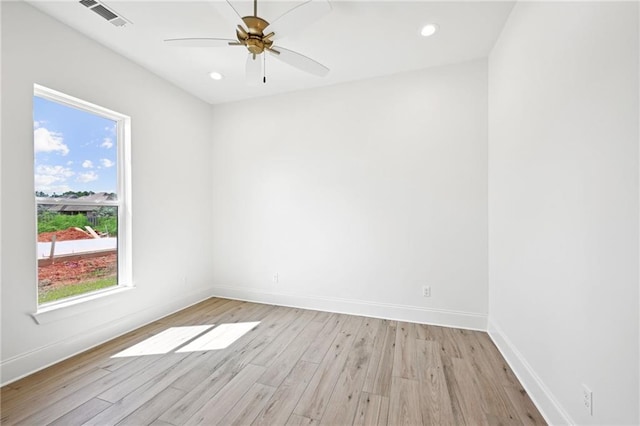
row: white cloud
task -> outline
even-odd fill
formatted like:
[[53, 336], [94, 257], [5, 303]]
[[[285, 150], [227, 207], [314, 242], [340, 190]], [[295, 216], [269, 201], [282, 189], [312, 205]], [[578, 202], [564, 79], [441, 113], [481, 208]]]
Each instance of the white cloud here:
[[64, 167], [60, 165], [38, 165], [36, 168], [36, 174], [49, 175], [56, 176], [62, 178], [66, 178], [70, 177], [74, 175], [74, 173], [71, 169]]
[[90, 171], [88, 172], [79, 174], [77, 179], [76, 180], [80, 182], [85, 183], [97, 180], [100, 177], [94, 171]]
[[108, 138], [105, 138], [100, 146], [104, 148], [109, 149], [113, 147], [114, 143], [113, 143], [112, 139], [107, 137]]
[[74, 162], [70, 160], [71, 161], [67, 161], [67, 163], [65, 164], [70, 165], [74, 164]]
[[68, 146], [64, 144], [62, 134], [50, 131], [43, 127], [39, 127], [34, 130], [34, 143], [35, 153], [42, 152], [52, 152], [59, 151], [62, 155], [66, 155], [70, 152]]
[[68, 190], [68, 186], [64, 184], [68, 178], [74, 175], [74, 173], [71, 169], [58, 165], [53, 166], [49, 165], [38, 165], [35, 170], [34, 178], [35, 182], [35, 189], [39, 191], [48, 192], [63, 192]]
[[93, 164], [91, 160], [85, 160], [84, 162], [83, 160], [82, 167], [85, 168], [93, 168]]
[[102, 158], [104, 159], [100, 159], [100, 162], [103, 167], [108, 168], [113, 167], [115, 164], [116, 163], [108, 159]]
[[61, 179], [55, 176], [51, 175], [40, 175], [36, 174], [35, 176], [34, 174], [35, 182], [35, 186], [38, 190], [42, 187], [45, 186], [49, 186], [54, 183], [63, 179]]

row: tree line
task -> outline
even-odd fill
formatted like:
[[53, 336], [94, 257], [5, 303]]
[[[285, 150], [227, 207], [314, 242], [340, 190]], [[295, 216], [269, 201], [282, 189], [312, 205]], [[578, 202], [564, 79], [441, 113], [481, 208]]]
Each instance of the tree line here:
[[[41, 198], [78, 198], [95, 194], [95, 191], [67, 191], [61, 194], [57, 194], [55, 191], [53, 194], [48, 194], [42, 191], [35, 191], [35, 196]], [[108, 196], [112, 196], [116, 194], [113, 193], [109, 193]]]

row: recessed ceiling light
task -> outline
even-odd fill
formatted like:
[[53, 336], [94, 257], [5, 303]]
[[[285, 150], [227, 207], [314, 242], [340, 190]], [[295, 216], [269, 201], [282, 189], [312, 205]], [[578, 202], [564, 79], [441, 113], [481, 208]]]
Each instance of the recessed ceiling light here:
[[439, 28], [437, 24], [427, 24], [422, 28], [421, 33], [422, 36], [427, 37], [431, 36], [437, 32]]
[[210, 77], [215, 80], [221, 80], [223, 78], [222, 74], [219, 73], [214, 71], [209, 74]]

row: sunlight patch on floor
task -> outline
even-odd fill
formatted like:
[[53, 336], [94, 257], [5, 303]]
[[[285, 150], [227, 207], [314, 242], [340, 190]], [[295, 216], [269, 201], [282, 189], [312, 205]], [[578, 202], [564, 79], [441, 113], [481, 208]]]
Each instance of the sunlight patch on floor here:
[[177, 353], [214, 350], [224, 349], [248, 332], [257, 326], [261, 322], [230, 323], [220, 325], [176, 351]]
[[112, 358], [165, 354], [179, 347], [190, 340], [203, 333], [215, 325], [198, 325], [194, 326], [171, 327], [147, 339], [112, 356]]

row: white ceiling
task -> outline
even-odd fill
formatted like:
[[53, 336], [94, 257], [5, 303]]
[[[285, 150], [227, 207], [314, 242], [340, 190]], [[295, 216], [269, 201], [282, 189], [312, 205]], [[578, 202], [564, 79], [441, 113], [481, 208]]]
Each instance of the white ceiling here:
[[[362, 79], [486, 57], [498, 36], [514, 3], [510, 1], [481, 2], [477, 1], [456, 2], [450, 1], [331, 1], [332, 11], [300, 33], [278, 40], [277, 44], [310, 57], [330, 68], [329, 76], [323, 78], [304, 73], [268, 56], [266, 64], [267, 83], [256, 87], [247, 85], [244, 78], [246, 51], [243, 47], [203, 48], [179, 48], [164, 44], [163, 39], [185, 37], [208, 37], [235, 38], [234, 26], [206, 1], [123, 1], [105, 0], [105, 4], [133, 23], [119, 29], [75, 1], [49, 1], [27, 0], [34, 6], [209, 103], [215, 104]], [[303, 1], [258, 0], [258, 15], [270, 21]], [[433, 37], [425, 38], [420, 35], [422, 25], [436, 22], [441, 29]], [[252, 2], [230, 0], [242, 15], [252, 15]], [[226, 77], [220, 81], [214, 81], [207, 75], [215, 69]]]

